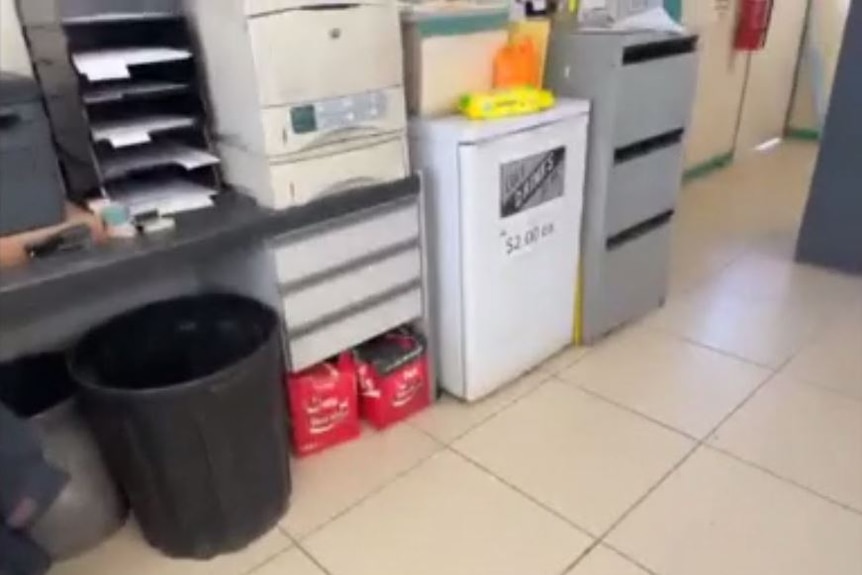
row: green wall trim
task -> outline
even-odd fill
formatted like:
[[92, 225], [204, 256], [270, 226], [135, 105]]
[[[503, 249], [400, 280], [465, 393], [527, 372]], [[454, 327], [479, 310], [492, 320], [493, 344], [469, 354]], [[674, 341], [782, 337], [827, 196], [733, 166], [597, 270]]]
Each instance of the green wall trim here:
[[820, 141], [820, 131], [815, 129], [799, 128], [787, 127], [785, 131], [785, 136], [790, 139], [809, 141]]
[[700, 164], [693, 166], [685, 171], [683, 177], [684, 181], [688, 181], [705, 176], [715, 171], [726, 167], [732, 163], [733, 159], [733, 152], [730, 152], [714, 157]]
[[423, 19], [416, 21], [417, 28], [422, 37], [463, 35], [488, 31], [506, 29], [508, 24], [509, 16], [507, 12], [476, 14]]
[[681, 22], [682, 16], [682, 0], [665, 0], [665, 7], [668, 12], [673, 18], [679, 22]]

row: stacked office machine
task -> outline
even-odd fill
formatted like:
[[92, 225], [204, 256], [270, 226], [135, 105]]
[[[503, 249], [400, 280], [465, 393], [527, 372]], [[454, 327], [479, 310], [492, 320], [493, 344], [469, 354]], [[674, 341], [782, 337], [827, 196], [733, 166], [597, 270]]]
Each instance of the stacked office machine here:
[[547, 87], [559, 95], [593, 100], [583, 236], [581, 303], [575, 329], [577, 341], [590, 343], [618, 326], [642, 316], [663, 303], [668, 289], [671, 225], [682, 175], [683, 145], [695, 91], [697, 63], [697, 36], [652, 32], [621, 32], [579, 29], [574, 21], [555, 22], [551, 36], [545, 78]]
[[366, 186], [405, 179], [409, 173], [399, 18], [396, 3], [385, 0], [366, 0], [348, 3], [325, 0], [186, 0], [204, 59], [216, 137], [227, 183], [264, 205], [303, 218], [313, 217], [321, 222], [299, 234], [289, 233], [268, 240], [267, 259], [277, 275], [277, 302], [286, 325], [287, 359], [291, 372], [302, 370], [405, 323], [422, 320], [425, 310], [421, 196], [418, 184], [371, 189]]
[[227, 182], [266, 206], [279, 209], [305, 204], [321, 197], [364, 184], [384, 182], [405, 177], [408, 171], [402, 72], [402, 55], [397, 7], [392, 1], [374, 0], [347, 3], [330, 0], [275, 0], [238, 2], [234, 0], [186, 0], [202, 50], [214, 113], [216, 136]]
[[85, 3], [57, 3], [50, 0], [28, 0], [20, 4], [25, 33], [34, 57], [36, 74], [42, 86], [61, 162], [73, 198], [80, 201], [102, 195], [127, 205], [133, 215], [156, 212], [161, 216], [212, 205], [212, 197], [219, 190], [218, 157], [211, 152], [205, 107], [197, 77], [195, 55], [185, 18], [178, 11], [95, 11]]

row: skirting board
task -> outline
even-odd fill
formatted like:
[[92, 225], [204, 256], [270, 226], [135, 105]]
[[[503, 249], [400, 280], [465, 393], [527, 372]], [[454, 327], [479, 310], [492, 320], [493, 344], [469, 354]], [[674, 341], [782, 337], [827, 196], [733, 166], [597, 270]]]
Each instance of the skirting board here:
[[815, 129], [799, 128], [788, 127], [785, 131], [785, 136], [789, 139], [808, 141], [820, 141], [820, 131]]
[[683, 175], [683, 180], [686, 182], [705, 176], [713, 172], [726, 167], [732, 163], [733, 159], [733, 152], [731, 151], [714, 157], [702, 163], [696, 165], [686, 170]]

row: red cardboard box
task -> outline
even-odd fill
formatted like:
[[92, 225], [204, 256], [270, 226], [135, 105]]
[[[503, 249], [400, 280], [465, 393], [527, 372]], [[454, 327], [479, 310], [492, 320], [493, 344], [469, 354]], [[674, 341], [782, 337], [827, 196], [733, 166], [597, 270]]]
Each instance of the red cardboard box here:
[[379, 430], [404, 419], [428, 406], [430, 402], [430, 389], [426, 347], [424, 341], [410, 330], [402, 329], [387, 334], [360, 346], [356, 351], [360, 393], [360, 414]]
[[358, 410], [356, 366], [350, 353], [343, 353], [337, 360], [327, 361], [302, 371], [287, 375], [289, 409], [292, 417], [292, 435], [296, 455], [303, 456], [312, 454], [357, 437], [361, 432]]

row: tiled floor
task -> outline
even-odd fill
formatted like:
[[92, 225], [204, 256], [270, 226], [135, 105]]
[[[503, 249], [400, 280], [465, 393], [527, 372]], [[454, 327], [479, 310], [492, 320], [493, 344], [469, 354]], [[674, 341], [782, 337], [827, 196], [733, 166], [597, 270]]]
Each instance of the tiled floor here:
[[790, 144], [689, 185], [683, 192], [675, 236], [672, 294], [666, 308], [591, 348], [565, 351], [522, 380], [471, 407], [447, 398], [408, 423], [381, 434], [368, 431], [361, 440], [296, 464], [293, 506], [278, 528], [243, 552], [206, 563], [172, 562], [147, 549], [132, 525], [91, 554], [56, 567], [51, 575], [485, 575], [862, 575], [862, 280], [792, 263], [792, 253], [815, 151], [810, 145]]

